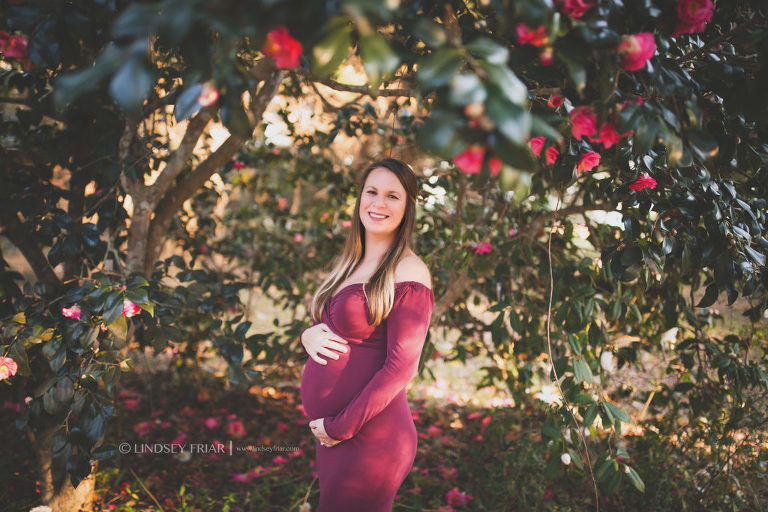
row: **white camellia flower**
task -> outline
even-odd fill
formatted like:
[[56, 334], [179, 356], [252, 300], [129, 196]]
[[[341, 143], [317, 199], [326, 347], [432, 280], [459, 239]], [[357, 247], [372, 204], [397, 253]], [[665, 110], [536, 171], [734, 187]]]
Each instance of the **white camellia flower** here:
[[561, 460], [564, 465], [569, 465], [571, 462], [571, 456], [567, 453], [563, 453], [561, 456]]
[[661, 347], [665, 350], [672, 350], [674, 349], [679, 329], [678, 327], [673, 327], [662, 334], [660, 340]]
[[607, 351], [602, 351], [600, 358], [600, 363], [603, 369], [608, 373], [614, 373], [616, 370], [616, 358], [611, 352]]

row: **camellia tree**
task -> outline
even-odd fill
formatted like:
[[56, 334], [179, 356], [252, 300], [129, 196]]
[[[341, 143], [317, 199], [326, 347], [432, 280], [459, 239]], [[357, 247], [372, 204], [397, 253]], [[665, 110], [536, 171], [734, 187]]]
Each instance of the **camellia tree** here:
[[[487, 369], [487, 383], [506, 385], [521, 403], [529, 387], [544, 378], [556, 382], [561, 401], [541, 431], [551, 451], [547, 469], [557, 472], [563, 452], [598, 492], [615, 492], [624, 477], [642, 492], [644, 483], [617, 442], [585, 439], [597, 418], [613, 440], [630, 418], [594, 381], [614, 370], [629, 371], [644, 352], [664, 349], [661, 334], [677, 327], [682, 334], [665, 371], [670, 376], [650, 392], [636, 390], [634, 398], [661, 413], [653, 435], [669, 435], [686, 416], [690, 443], [728, 444], [734, 432], [757, 428], [764, 420], [753, 406], [768, 387], [764, 349], [754, 328], [766, 310], [765, 221], [768, 104], [761, 97], [768, 87], [766, 11], [750, 2], [596, 0], [447, 2], [248, 2], [240, 0], [53, 2], [8, 2], [2, 17], [3, 93], [2, 234], [19, 250], [38, 279], [33, 285], [2, 260], [2, 369], [24, 410], [18, 426], [26, 429], [46, 470], [44, 502], [77, 505], [51, 467], [75, 486], [92, 474], [91, 460], [110, 456], [115, 450], [99, 443], [111, 415], [119, 371], [131, 369], [120, 349], [128, 338], [162, 349], [170, 341], [214, 339], [236, 382], [253, 375], [242, 361], [244, 345], [257, 354], [272, 339], [266, 334], [245, 337], [250, 325], [229, 311], [244, 284], [235, 276], [190, 269], [181, 256], [159, 261], [165, 241], [176, 240], [180, 208], [191, 198], [205, 212], [206, 182], [218, 172], [252, 195], [273, 191], [284, 200], [262, 201], [256, 214], [273, 222], [231, 229], [231, 240], [256, 239], [274, 253], [246, 261], [263, 289], [274, 284], [293, 305], [305, 301], [310, 282], [326, 266], [340, 231], [317, 226], [316, 211], [348, 212], [351, 175], [338, 172], [326, 149], [340, 133], [350, 136], [374, 133], [420, 148], [419, 159], [433, 168], [424, 185], [418, 248], [432, 268], [437, 299], [434, 324], [461, 331], [459, 358], [489, 350], [501, 364]], [[318, 86], [361, 96], [345, 105], [325, 104], [336, 118], [330, 129], [307, 136], [294, 133], [295, 150], [274, 153], [261, 136], [262, 119], [273, 98], [319, 94]], [[721, 296], [730, 304], [745, 302], [750, 332], [711, 336], [712, 306]], [[487, 326], [469, 313], [465, 303], [472, 292], [485, 296], [497, 318]], [[350, 59], [360, 63], [368, 80], [362, 85], [342, 82], [336, 72]], [[713, 449], [703, 488], [712, 485], [724, 460]], [[292, 272], [276, 262], [297, 252], [303, 255]], [[242, 182], [242, 161], [266, 178]], [[228, 131], [223, 141], [211, 137], [212, 121], [221, 121]], [[163, 281], [171, 266], [181, 267], [176, 288]], [[232, 259], [243, 256], [210, 239], [207, 243]], [[583, 218], [589, 235], [577, 234], [573, 217]], [[585, 238], [598, 257], [586, 257], [578, 240]], [[278, 228], [297, 234], [265, 242]], [[590, 212], [612, 212], [620, 221], [614, 224]], [[300, 322], [279, 333], [283, 338], [297, 335]], [[320, 221], [349, 220], [341, 212]], [[367, 100], [388, 105], [383, 114]], [[490, 331], [490, 347], [478, 334]], [[232, 209], [230, 220], [248, 214]]]

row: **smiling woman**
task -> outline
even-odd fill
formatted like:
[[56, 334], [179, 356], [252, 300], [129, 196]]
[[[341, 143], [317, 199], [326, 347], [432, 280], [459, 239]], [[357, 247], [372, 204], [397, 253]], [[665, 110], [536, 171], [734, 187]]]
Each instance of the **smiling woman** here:
[[417, 434], [404, 389], [416, 373], [435, 302], [428, 269], [411, 248], [411, 239], [415, 223], [416, 177], [411, 168], [399, 160], [385, 159], [371, 164], [362, 175], [351, 228], [344, 251], [339, 255], [332, 271], [316, 292], [310, 309], [314, 325], [301, 333], [302, 344], [309, 357], [305, 366], [301, 386], [301, 397], [313, 433], [317, 439], [316, 452], [320, 491], [319, 512], [369, 511], [378, 512], [390, 511], [397, 491], [412, 467], [417, 450]]

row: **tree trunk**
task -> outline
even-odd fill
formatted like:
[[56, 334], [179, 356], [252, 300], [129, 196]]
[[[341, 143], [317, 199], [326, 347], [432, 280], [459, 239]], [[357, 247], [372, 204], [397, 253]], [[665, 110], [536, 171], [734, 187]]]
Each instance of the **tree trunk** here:
[[34, 450], [40, 474], [41, 490], [41, 504], [49, 506], [53, 512], [88, 512], [93, 510], [95, 499], [95, 482], [98, 460], [92, 463], [91, 473], [78, 484], [77, 488], [73, 487], [69, 474], [53, 465], [53, 453], [47, 441], [58, 426], [53, 426], [44, 431], [44, 435], [38, 437], [31, 429], [27, 428], [27, 433]]

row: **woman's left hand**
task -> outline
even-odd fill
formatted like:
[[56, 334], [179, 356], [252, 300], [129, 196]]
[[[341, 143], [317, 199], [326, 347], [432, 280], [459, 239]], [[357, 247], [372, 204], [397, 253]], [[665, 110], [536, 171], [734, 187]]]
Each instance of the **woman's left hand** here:
[[341, 442], [337, 440], [332, 439], [326, 432], [324, 426], [324, 418], [320, 418], [315, 420], [310, 421], [309, 425], [312, 432], [322, 445], [327, 447], [331, 447]]

